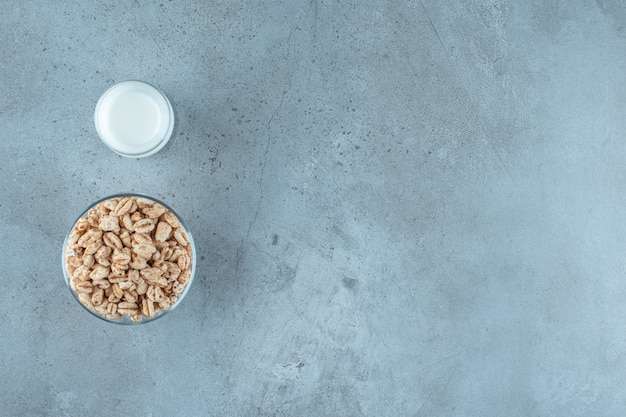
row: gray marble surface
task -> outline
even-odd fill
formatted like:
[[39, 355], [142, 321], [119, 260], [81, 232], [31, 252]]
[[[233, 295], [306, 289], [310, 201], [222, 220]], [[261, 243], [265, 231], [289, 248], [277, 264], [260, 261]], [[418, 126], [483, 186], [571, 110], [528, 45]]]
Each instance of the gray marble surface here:
[[[303, 0], [262, 2], [165, 0], [157, 2], [2, 1], [0, 16], [0, 233], [2, 237], [0, 325], [0, 416], [566, 416], [622, 416], [626, 414], [626, 283], [625, 276], [626, 196], [626, 7], [622, 1], [371, 1]], [[74, 218], [92, 201], [125, 190], [161, 197], [185, 218], [197, 242], [199, 267], [192, 289], [180, 307], [162, 319], [136, 328], [104, 323], [83, 311], [66, 288], [61, 271], [61, 244]], [[164, 90], [177, 114], [173, 140], [160, 152], [143, 160], [117, 157], [99, 141], [92, 122], [95, 103], [105, 88], [127, 79], [143, 79]]]

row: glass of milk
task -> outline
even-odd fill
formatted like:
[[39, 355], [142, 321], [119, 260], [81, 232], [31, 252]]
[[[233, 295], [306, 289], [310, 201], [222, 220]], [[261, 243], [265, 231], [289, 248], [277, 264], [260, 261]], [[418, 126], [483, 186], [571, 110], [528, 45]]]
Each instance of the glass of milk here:
[[103, 143], [116, 153], [124, 157], [141, 158], [154, 154], [164, 147], [170, 138], [174, 127], [174, 114], [171, 104], [165, 95], [157, 88], [143, 81], [132, 80], [119, 83], [108, 89], [100, 98], [96, 106], [94, 117], [95, 127]]

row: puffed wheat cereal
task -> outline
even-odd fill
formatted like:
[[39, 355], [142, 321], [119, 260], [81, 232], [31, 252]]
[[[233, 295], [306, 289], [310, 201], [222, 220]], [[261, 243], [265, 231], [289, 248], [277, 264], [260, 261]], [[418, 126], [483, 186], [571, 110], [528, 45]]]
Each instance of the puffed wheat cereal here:
[[125, 316], [134, 322], [153, 317], [174, 305], [190, 281], [193, 260], [189, 238], [180, 220], [164, 206], [147, 198], [131, 196], [106, 199], [89, 210], [85, 216], [78, 220], [68, 235], [65, 262], [71, 289], [85, 307], [108, 319], [116, 320]]

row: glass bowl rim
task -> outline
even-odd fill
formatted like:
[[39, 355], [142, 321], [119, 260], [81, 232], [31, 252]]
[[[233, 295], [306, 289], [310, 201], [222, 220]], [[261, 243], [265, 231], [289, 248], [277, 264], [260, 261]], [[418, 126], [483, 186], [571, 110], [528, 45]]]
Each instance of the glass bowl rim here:
[[[68, 290], [79, 305], [85, 310], [94, 316], [106, 322], [121, 325], [137, 325], [146, 324], [156, 320], [164, 316], [176, 308], [186, 296], [194, 280], [197, 264], [195, 243], [187, 225], [178, 213], [170, 206], [159, 199], [146, 194], [134, 192], [123, 192], [109, 195], [98, 200], [88, 205], [72, 223], [65, 237], [62, 248], [62, 269], [64, 277]], [[66, 265], [67, 247], [69, 236], [73, 228], [80, 219], [86, 216], [89, 210], [104, 201], [119, 197], [136, 197], [145, 198], [161, 205], [171, 212], [181, 223], [187, 235], [192, 251], [191, 275], [182, 294], [178, 298], [176, 302], [166, 310], [160, 310], [161, 312], [150, 318], [143, 316], [142, 320], [135, 322], [131, 321], [126, 315], [119, 319], [109, 319], [83, 305], [80, 301], [77, 294], [71, 287], [69, 275]]]

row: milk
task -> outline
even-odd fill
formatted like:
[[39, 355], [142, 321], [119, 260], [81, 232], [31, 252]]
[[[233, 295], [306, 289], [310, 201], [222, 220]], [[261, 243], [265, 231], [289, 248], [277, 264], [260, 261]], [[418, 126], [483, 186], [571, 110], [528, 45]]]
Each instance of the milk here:
[[166, 96], [153, 86], [140, 81], [126, 81], [112, 87], [103, 94], [97, 104], [94, 119], [97, 132], [104, 143], [115, 152], [123, 156], [139, 158], [153, 154], [162, 148], [169, 139], [173, 129], [174, 117], [171, 105]]

